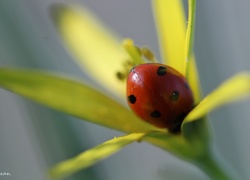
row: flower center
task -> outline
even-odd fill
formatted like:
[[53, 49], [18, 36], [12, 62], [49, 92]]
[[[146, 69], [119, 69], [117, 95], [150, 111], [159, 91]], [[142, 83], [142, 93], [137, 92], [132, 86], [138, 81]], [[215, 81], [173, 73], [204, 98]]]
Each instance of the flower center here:
[[131, 68], [134, 66], [135, 66], [135, 63], [134, 65], [130, 59], [128, 60], [126, 60], [123, 64], [123, 69], [117, 72], [116, 71], [116, 76], [119, 80], [123, 81], [126, 80], [127, 77]]
[[135, 66], [146, 63], [151, 62], [153, 63], [156, 62], [156, 59], [154, 55], [150, 49], [146, 47], [141, 47], [141, 48], [135, 45], [131, 39], [125, 39], [123, 42], [123, 46], [127, 53], [129, 54], [130, 58], [123, 63], [123, 69], [116, 72], [116, 76], [119, 80], [123, 81], [126, 80], [131, 69], [132, 68]]

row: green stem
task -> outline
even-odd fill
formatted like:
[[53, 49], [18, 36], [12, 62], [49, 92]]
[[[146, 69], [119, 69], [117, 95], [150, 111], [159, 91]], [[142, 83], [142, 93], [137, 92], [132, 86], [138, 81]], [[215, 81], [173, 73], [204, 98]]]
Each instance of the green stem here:
[[225, 167], [227, 166], [226, 164], [222, 162], [220, 158], [216, 157], [213, 151], [210, 151], [206, 153], [201, 157], [196, 160], [196, 165], [200, 167], [211, 179], [216, 180], [224, 180], [237, 179], [237, 177], [236, 175], [231, 169], [229, 170], [230, 169]]
[[191, 55], [191, 54], [193, 50], [194, 33], [195, 27], [195, 23], [196, 5], [196, 0], [188, 0], [188, 21], [186, 33], [185, 46], [184, 59], [185, 57], [186, 63], [184, 67], [184, 74], [186, 74], [187, 69], [187, 64]]

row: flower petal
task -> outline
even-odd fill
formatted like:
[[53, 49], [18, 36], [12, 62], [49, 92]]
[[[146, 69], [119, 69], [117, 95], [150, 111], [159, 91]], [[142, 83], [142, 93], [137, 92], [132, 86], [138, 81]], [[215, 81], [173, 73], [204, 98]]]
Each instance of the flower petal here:
[[197, 120], [216, 108], [231, 102], [238, 100], [240, 100], [247, 95], [250, 95], [250, 74], [242, 72], [238, 74], [226, 81], [215, 90], [204, 98], [187, 116], [184, 121], [184, 123], [193, 121]]
[[186, 77], [189, 84], [192, 90], [194, 97], [194, 103], [197, 104], [200, 102], [202, 95], [201, 89], [200, 86], [198, 73], [197, 69], [194, 55], [191, 55], [191, 56], [188, 63], [187, 64], [187, 70], [186, 75], [187, 75]]
[[67, 160], [60, 163], [54, 167], [49, 172], [52, 178], [62, 178], [69, 175], [74, 173], [82, 169], [89, 167], [103, 159], [115, 153], [120, 150], [125, 146], [135, 141], [137, 141], [141, 139], [145, 134], [146, 133], [134, 133], [128, 135], [116, 138], [115, 138], [97, 146], [82, 153], [73, 158]]
[[153, 4], [155, 19], [157, 27], [160, 44], [162, 57], [164, 62], [170, 66], [174, 68], [183, 74], [183, 63], [185, 63], [184, 55], [185, 35], [186, 27], [185, 23], [186, 21], [182, 4], [182, 0], [153, 0], [152, 2]]
[[55, 109], [89, 121], [95, 123], [117, 130], [127, 132], [140, 132], [154, 129], [158, 129], [146, 123], [138, 118], [129, 110], [115, 101], [92, 88], [77, 81], [43, 72], [27, 70], [7, 69], [0, 68], [0, 86], [15, 93], [23, 96]]
[[70, 52], [75, 58], [76, 61], [80, 66], [89, 76], [93, 78], [111, 92], [119, 97], [125, 97], [125, 81], [119, 80], [117, 76], [116, 76], [118, 72], [123, 70], [123, 64], [127, 61], [129, 57], [122, 48], [121, 43], [115, 35], [115, 34], [105, 28], [101, 24], [87, 9], [81, 8], [65, 5], [59, 4], [55, 4], [51, 9], [52, 14], [53, 18], [61, 37], [65, 43]]

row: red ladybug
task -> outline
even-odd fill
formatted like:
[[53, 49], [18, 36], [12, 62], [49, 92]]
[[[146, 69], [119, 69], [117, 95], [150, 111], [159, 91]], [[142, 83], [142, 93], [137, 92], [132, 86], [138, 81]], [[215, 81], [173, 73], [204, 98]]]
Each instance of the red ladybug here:
[[180, 127], [183, 120], [188, 113], [192, 110], [194, 102], [192, 92], [184, 76], [172, 68], [168, 66], [163, 64], [153, 63], [147, 63], [135, 67], [131, 70], [128, 76], [127, 83], [127, 97], [128, 103], [130, 107], [139, 117], [148, 122], [158, 127], [163, 128], [168, 128], [170, 132], [175, 133], [180, 132]]

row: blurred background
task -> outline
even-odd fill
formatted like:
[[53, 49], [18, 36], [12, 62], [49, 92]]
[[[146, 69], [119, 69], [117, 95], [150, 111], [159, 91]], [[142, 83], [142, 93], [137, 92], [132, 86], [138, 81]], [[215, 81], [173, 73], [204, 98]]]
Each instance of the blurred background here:
[[[0, 67], [21, 67], [51, 70], [77, 77], [86, 78], [63, 47], [48, 13], [48, 10], [52, 3], [61, 2], [84, 4], [97, 14], [104, 23], [122, 36], [134, 39], [136, 44], [149, 46], [159, 57], [158, 45], [151, 7], [151, 1], [139, 0], [135, 1], [131, 0], [105, 0], [101, 1], [93, 0], [42, 0], [22, 0], [16, 1], [0, 0]], [[76, 155], [81, 152], [116, 136], [121, 133], [86, 122], [47, 108], [0, 89], [0, 172], [8, 172], [12, 176], [0, 176], [1, 180], [14, 180], [45, 179], [45, 170], [58, 162]], [[250, 1], [236, 1], [232, 0], [222, 1], [210, 0], [210, 1], [197, 1], [197, 8], [195, 40], [195, 50], [203, 93], [205, 95], [217, 87], [221, 82], [240, 71], [250, 70], [250, 34], [250, 14], [249, 10]], [[129, 179], [158, 180], [168, 179], [173, 180], [191, 180], [209, 179], [201, 171], [194, 166], [179, 159], [161, 150], [146, 143], [135, 143], [93, 167], [86, 169], [67, 179], [72, 180], [82, 179], [87, 180], [125, 180]], [[248, 141], [250, 137], [250, 100], [225, 106], [209, 114], [209, 120], [214, 136], [215, 148], [228, 165], [235, 169], [242, 179], [250, 179], [250, 173], [249, 169], [250, 163], [250, 145]]]

